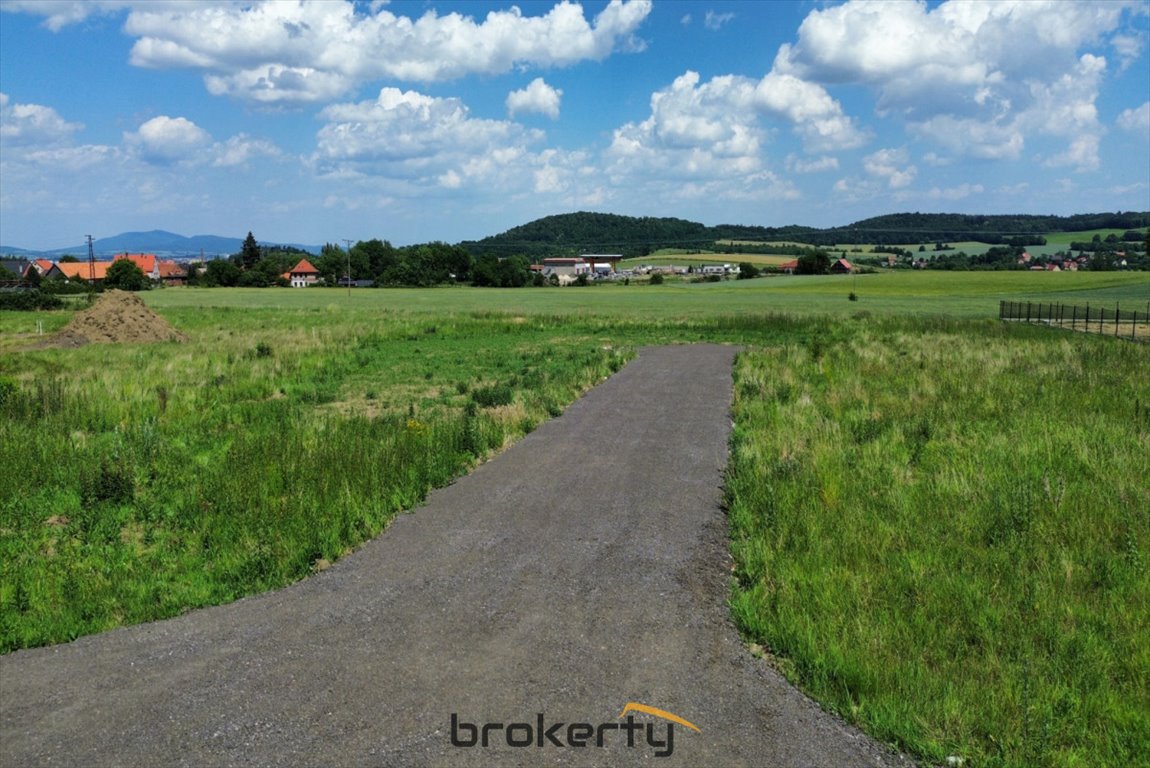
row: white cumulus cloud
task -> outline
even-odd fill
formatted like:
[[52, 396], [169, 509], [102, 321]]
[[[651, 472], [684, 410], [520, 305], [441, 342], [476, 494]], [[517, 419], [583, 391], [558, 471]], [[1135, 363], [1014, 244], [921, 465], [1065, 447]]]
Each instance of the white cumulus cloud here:
[[45, 105], [12, 103], [8, 95], [0, 92], [0, 142], [8, 146], [52, 146], [68, 141], [72, 135], [83, 128], [82, 124], [67, 121], [52, 108]]
[[136, 132], [125, 133], [124, 138], [126, 144], [137, 149], [141, 157], [150, 162], [169, 163], [181, 160], [195, 160], [204, 149], [211, 145], [211, 137], [207, 132], [185, 117], [172, 117], [161, 115], [147, 121], [140, 125]]
[[371, 181], [388, 186], [398, 195], [419, 195], [419, 190], [434, 187], [455, 190], [483, 184], [488, 188], [530, 188], [535, 182], [535, 171], [555, 158], [548, 159], [532, 148], [544, 138], [542, 133], [511, 121], [474, 118], [461, 99], [432, 97], [415, 91], [384, 87], [375, 100], [329, 105], [319, 115], [326, 122], [317, 135], [317, 150], [309, 160], [321, 176]]
[[431, 9], [417, 19], [395, 14], [379, 6], [365, 13], [347, 0], [298, 0], [294, 2], [262, 2], [237, 4], [191, 3], [173, 7], [136, 3], [125, 24], [125, 32], [137, 38], [131, 53], [132, 63], [140, 67], [202, 69], [209, 92], [266, 104], [291, 104], [332, 101], [362, 83], [384, 79], [425, 83], [446, 81], [474, 74], [502, 74], [518, 68], [547, 68], [568, 66], [584, 60], [601, 60], [615, 52], [642, 50], [644, 43], [634, 35], [651, 11], [651, 0], [613, 0], [589, 22], [580, 4], [562, 0], [541, 16], [527, 16], [517, 7], [493, 11], [480, 20], [455, 12], [442, 15]]
[[506, 103], [509, 114], [513, 116], [523, 113], [537, 113], [545, 115], [556, 120], [559, 116], [562, 91], [549, 85], [541, 78], [536, 78], [524, 89], [513, 91], [507, 96]]
[[985, 158], [1018, 158], [1029, 140], [1037, 136], [1056, 137], [1066, 142], [1062, 152], [1051, 152], [1043, 159], [1046, 164], [1067, 164], [1086, 171], [1098, 166], [1097, 149], [1102, 133], [1094, 107], [1107, 60], [1083, 48], [1110, 45], [1119, 59], [1128, 59], [1138, 48], [1128, 35], [1113, 35], [1136, 3], [1069, 0], [1002, 0], [998, 3], [951, 0], [932, 7], [924, 2], [851, 2], [810, 13], [800, 27], [797, 42], [780, 47], [774, 70], [820, 84], [863, 83], [876, 91], [878, 113], [902, 119], [913, 134], [940, 144], [957, 155]]
[[668, 87], [652, 94], [650, 117], [639, 123], [628, 123], [615, 130], [609, 153], [617, 163], [628, 163], [653, 170], [661, 168], [673, 174], [693, 177], [743, 175], [761, 171], [763, 146], [768, 136], [763, 124], [781, 122], [799, 135], [808, 151], [826, 151], [858, 147], [867, 138], [822, 87], [789, 75], [770, 73], [759, 80], [733, 75], [719, 76], [704, 82], [696, 71], [686, 71]]
[[900, 189], [908, 186], [914, 179], [917, 173], [917, 168], [909, 163], [908, 154], [904, 148], [892, 148], [879, 150], [863, 158], [863, 168], [872, 176], [886, 180], [891, 189]]
[[253, 138], [244, 133], [240, 133], [223, 142], [215, 144], [212, 148], [212, 166], [228, 168], [245, 165], [258, 157], [278, 158], [282, 156], [281, 150], [271, 142], [266, 140]]

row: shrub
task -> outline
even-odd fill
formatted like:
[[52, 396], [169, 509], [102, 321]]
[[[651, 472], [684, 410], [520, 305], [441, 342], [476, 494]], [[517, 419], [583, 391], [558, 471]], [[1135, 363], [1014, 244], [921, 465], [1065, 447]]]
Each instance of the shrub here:
[[650, 281], [650, 285], [662, 285], [664, 282], [664, 277], [662, 273], [656, 273], [651, 276]]
[[64, 306], [63, 301], [57, 297], [43, 293], [39, 290], [29, 290], [25, 291], [0, 293], [0, 310], [23, 311], [50, 310], [59, 309]]

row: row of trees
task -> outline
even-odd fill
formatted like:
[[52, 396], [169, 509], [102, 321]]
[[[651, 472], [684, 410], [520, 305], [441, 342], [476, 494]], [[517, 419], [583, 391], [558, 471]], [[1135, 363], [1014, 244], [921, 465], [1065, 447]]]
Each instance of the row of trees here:
[[244, 287], [286, 286], [290, 283], [284, 276], [304, 258], [318, 270], [320, 278], [328, 285], [337, 285], [346, 280], [367, 281], [376, 286], [424, 287], [450, 283], [513, 287], [526, 285], [533, 280], [529, 261], [523, 255], [500, 259], [492, 255], [474, 259], [466, 249], [441, 242], [395, 247], [388, 241], [376, 239], [358, 242], [348, 250], [330, 243], [324, 245], [318, 256], [291, 246], [260, 246], [250, 231], [240, 252], [227, 258], [208, 261], [202, 272], [189, 279], [190, 284], [203, 286]]

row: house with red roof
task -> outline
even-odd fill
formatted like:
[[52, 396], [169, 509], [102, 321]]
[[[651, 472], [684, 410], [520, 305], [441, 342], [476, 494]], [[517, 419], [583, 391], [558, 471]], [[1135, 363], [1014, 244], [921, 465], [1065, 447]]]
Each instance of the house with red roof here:
[[185, 285], [187, 281], [188, 273], [178, 262], [172, 261], [161, 261], [158, 263], [159, 279], [164, 285], [169, 286]]
[[849, 274], [853, 272], [854, 268], [852, 264], [843, 257], [832, 262], [830, 269], [831, 274]]
[[798, 259], [793, 259], [782, 263], [778, 267], [781, 272], [788, 274], [793, 274], [798, 269]]
[[288, 272], [283, 274], [283, 277], [289, 281], [291, 287], [307, 287], [316, 284], [319, 279], [319, 271], [306, 259], [302, 259]]

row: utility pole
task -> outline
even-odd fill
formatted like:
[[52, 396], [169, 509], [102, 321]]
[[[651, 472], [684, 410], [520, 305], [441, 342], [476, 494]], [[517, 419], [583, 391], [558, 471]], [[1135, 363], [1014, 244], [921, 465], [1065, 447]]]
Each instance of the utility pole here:
[[95, 284], [95, 261], [93, 243], [93, 238], [90, 234], [85, 236], [87, 240], [88, 250], [89, 274], [89, 304], [92, 301]]
[[345, 237], [344, 241], [347, 247], [346, 255], [347, 257], [347, 270], [346, 274], [348, 293], [349, 299], [351, 295], [351, 276], [350, 257], [351, 239], [346, 239]]

